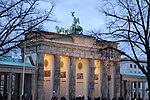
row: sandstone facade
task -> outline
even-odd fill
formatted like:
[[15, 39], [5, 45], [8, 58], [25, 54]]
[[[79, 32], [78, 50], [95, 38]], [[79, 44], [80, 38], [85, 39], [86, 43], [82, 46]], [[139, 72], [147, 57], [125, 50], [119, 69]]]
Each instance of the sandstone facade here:
[[70, 100], [74, 97], [79, 96], [84, 96], [86, 100], [88, 96], [93, 97], [91, 98], [98, 97], [108, 97], [108, 94], [112, 100], [113, 97], [119, 97], [120, 95], [120, 69], [119, 64], [121, 55], [116, 52], [113, 50], [101, 50], [106, 47], [112, 46], [117, 49], [117, 43], [112, 42], [108, 41], [105, 41], [89, 36], [78, 34], [63, 35], [63, 34], [52, 33], [40, 31], [41, 32], [33, 32], [31, 36], [29, 37], [35, 37], [31, 40], [26, 42], [27, 51], [26, 54], [27, 55], [35, 54], [36, 56], [33, 58], [36, 59], [35, 64], [37, 68], [38, 66], [37, 86], [33, 94], [35, 98], [35, 100], [49, 100], [52, 96], [56, 96], [59, 97], [64, 96], [69, 100]]

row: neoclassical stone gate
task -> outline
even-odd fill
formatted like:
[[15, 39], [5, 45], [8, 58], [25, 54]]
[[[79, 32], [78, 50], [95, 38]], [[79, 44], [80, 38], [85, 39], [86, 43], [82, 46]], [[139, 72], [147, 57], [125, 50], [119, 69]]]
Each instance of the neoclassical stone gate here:
[[[109, 50], [99, 51], [99, 49], [109, 46], [113, 46], [113, 47], [117, 48], [117, 44], [113, 42], [99, 40], [93, 37], [80, 34], [74, 34], [66, 35], [49, 32], [39, 31], [37, 32], [33, 32], [31, 36], [35, 36], [36, 37], [31, 40], [26, 42], [27, 51], [26, 54], [28, 55], [33, 54], [33, 53], [37, 55], [35, 59], [36, 59], [36, 66], [38, 67], [37, 90], [37, 94], [35, 94], [35, 98], [37, 95], [38, 100], [48, 100], [53, 96], [55, 96], [59, 97], [64, 96], [69, 100], [72, 98], [76, 96], [83, 96], [86, 98], [89, 96], [93, 98], [96, 97], [107, 97], [110, 93], [110, 98], [117, 97], [121, 96], [120, 95], [120, 66], [119, 68], [120, 55], [116, 52], [113, 50]], [[109, 81], [108, 79], [109, 76]]]

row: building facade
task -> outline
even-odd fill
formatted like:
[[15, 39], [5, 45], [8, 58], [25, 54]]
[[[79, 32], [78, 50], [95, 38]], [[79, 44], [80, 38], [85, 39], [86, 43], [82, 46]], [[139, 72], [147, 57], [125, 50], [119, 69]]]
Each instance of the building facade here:
[[36, 67], [28, 63], [22, 63], [22, 60], [20, 59], [13, 58], [9, 56], [4, 56], [0, 57], [0, 100], [22, 100], [22, 95], [24, 95], [24, 99], [30, 99], [28, 98], [33, 96], [30, 94], [36, 93], [34, 92], [36, 80], [37, 75], [35, 74], [37, 69]]
[[[120, 65], [121, 81], [121, 90], [122, 90], [121, 92], [122, 96], [127, 98], [128, 100], [137, 99], [145, 100], [149, 100], [148, 97], [148, 90], [147, 92], [148, 88], [147, 81], [146, 77], [138, 67], [138, 66], [128, 59], [127, 58], [123, 58], [121, 61]], [[141, 65], [146, 69], [147, 65], [144, 61], [141, 61]]]
[[[99, 40], [93, 37], [80, 34], [71, 34], [67, 35], [54, 33], [50, 32], [39, 31], [37, 32], [33, 32], [31, 36], [27, 37], [29, 38], [33, 37], [32, 40], [25, 42], [26, 47], [26, 51], [24, 53], [32, 58], [30, 62], [33, 62], [32, 59], [36, 60], [34, 64], [38, 68], [37, 75], [37, 81], [34, 93], [33, 94], [36, 100], [48, 100], [54, 96], [59, 97], [63, 96], [69, 100], [75, 97], [80, 96], [84, 96], [86, 100], [90, 96], [91, 98], [98, 97], [108, 97], [111, 99], [114, 97], [119, 97], [120, 95], [120, 54], [112, 50], [101, 50], [102, 48], [110, 46], [117, 48], [117, 44], [112, 42]], [[29, 55], [34, 55], [34, 59], [33, 57]]]

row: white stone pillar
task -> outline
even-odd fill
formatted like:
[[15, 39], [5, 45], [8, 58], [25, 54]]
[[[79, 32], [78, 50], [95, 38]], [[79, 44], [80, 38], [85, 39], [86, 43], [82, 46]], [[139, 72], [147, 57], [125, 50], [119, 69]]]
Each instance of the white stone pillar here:
[[8, 74], [9, 79], [8, 77], [9, 80], [8, 81], [8, 96], [7, 100], [11, 100], [12, 92], [12, 73]]
[[51, 80], [50, 85], [51, 89], [50, 93], [50, 97], [51, 99], [54, 95], [53, 91], [54, 89], [53, 90], [54, 84], [54, 75], [55, 69], [54, 71], [55, 68], [54, 55], [50, 55], [52, 56], [51, 61], [52, 59], [51, 64]]
[[74, 57], [70, 57], [70, 71], [69, 84], [69, 97], [70, 99], [68, 100], [72, 100], [75, 96], [76, 82], [76, 58]]
[[38, 53], [37, 57], [38, 56], [37, 62], [38, 66], [38, 71], [37, 84], [37, 100], [44, 100], [44, 53]]
[[113, 64], [111, 67], [111, 72], [112, 70], [111, 75], [111, 99], [114, 98], [114, 94], [115, 90], [114, 92], [115, 82], [115, 66]]
[[55, 91], [54, 97], [55, 96], [59, 97], [60, 95], [60, 56], [59, 55], [55, 55], [54, 58], [54, 66], [55, 64], [54, 69], [54, 74], [53, 79], [54, 77], [53, 82], [53, 91]]
[[85, 73], [86, 71], [85, 75], [86, 79], [85, 77], [85, 100], [88, 100], [88, 89], [89, 83], [88, 79], [89, 75], [89, 61], [90, 60], [86, 59], [86, 69]]
[[102, 61], [102, 65], [101, 63], [103, 71], [102, 72], [102, 97], [107, 97], [108, 91], [108, 83], [107, 70], [108, 69], [107, 66], [107, 62], [106, 61]]
[[69, 57], [66, 57], [66, 61], [67, 59], [66, 64], [67, 62], [66, 67], [66, 92], [67, 100], [69, 100], [69, 89], [70, 77], [70, 61]]
[[128, 81], [128, 94], [129, 100], [131, 100], [131, 83], [132, 82]]
[[91, 59], [89, 61], [89, 74], [88, 79], [89, 83], [88, 92], [89, 90], [88, 94], [90, 94], [88, 96], [92, 98], [95, 98], [93, 97], [94, 89], [94, 61], [95, 60]]

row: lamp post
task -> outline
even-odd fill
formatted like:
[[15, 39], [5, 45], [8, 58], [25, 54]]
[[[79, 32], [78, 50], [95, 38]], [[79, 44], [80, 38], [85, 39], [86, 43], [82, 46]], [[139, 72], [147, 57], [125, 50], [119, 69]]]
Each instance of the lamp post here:
[[24, 87], [25, 83], [25, 72], [26, 68], [25, 70], [26, 64], [25, 66], [26, 58], [26, 53], [25, 55], [26, 51], [26, 42], [25, 40], [24, 47], [24, 52], [23, 57], [24, 55], [23, 61], [24, 59], [23, 63], [24, 63], [23, 67], [22, 78], [22, 90], [21, 92], [22, 100], [26, 99], [24, 97], [24, 89], [25, 85]]

